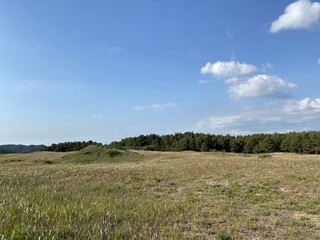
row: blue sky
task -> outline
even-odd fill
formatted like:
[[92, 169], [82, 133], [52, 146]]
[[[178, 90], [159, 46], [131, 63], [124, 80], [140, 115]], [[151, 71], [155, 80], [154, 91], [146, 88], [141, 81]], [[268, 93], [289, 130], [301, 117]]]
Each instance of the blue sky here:
[[116, 0], [96, 1], [80, 0], [54, 1], [32, 0], [2, 0], [0, 7], [0, 144], [14, 143], [33, 144], [83, 140], [93, 140], [106, 143], [126, 137], [152, 133], [161, 134], [189, 131], [219, 134], [243, 134], [313, 130], [320, 130], [320, 95], [319, 91], [320, 75], [320, 2], [305, 0], [294, 1], [262, 0], [246, 0], [245, 4], [237, 0], [204, 0], [200, 1], [182, 0], [171, 1], [163, 0]]

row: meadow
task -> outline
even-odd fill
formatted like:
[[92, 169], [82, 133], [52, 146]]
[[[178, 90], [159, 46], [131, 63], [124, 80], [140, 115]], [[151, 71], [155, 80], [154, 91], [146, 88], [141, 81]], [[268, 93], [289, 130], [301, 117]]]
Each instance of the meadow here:
[[230, 239], [320, 239], [320, 156], [276, 153], [270, 154], [244, 154], [224, 153], [123, 151], [94, 146], [90, 146], [78, 152], [66, 153], [42, 152], [27, 154], [0, 154], [0, 239]]

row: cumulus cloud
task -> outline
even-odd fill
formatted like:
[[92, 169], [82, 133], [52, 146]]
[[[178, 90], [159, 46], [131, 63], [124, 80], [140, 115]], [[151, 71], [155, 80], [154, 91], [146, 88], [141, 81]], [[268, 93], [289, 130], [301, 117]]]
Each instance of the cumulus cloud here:
[[299, 0], [291, 4], [286, 7], [284, 13], [276, 20], [272, 24], [270, 30], [271, 33], [276, 33], [282, 30], [293, 29], [311, 29], [320, 24], [320, 2], [312, 2], [309, 0]]
[[208, 63], [200, 69], [202, 74], [210, 74], [214, 77], [219, 79], [223, 79], [226, 84], [229, 85], [229, 93], [231, 98], [236, 99], [244, 98], [261, 97], [271, 97], [282, 98], [291, 96], [290, 92], [286, 91], [296, 87], [296, 85], [292, 83], [288, 82], [277, 76], [272, 76], [264, 74], [258, 74], [259, 71], [266, 71], [267, 68], [271, 68], [273, 64], [269, 63], [264, 67], [260, 70], [255, 66], [251, 64], [243, 63], [232, 61], [226, 62], [218, 61], [214, 63]]
[[277, 76], [261, 75], [256, 75], [236, 85], [230, 86], [229, 91], [231, 97], [235, 99], [253, 97], [261, 97], [265, 96], [282, 97], [286, 97], [291, 94], [280, 91], [283, 89], [290, 89], [296, 87], [296, 85], [292, 83], [287, 82]]
[[258, 69], [253, 65], [244, 63], [241, 63], [237, 61], [233, 61], [227, 62], [218, 61], [214, 63], [212, 63], [208, 62], [205, 66], [201, 68], [201, 73], [204, 74], [211, 74], [215, 77], [220, 78], [230, 78], [234, 77], [247, 76], [256, 73]]
[[320, 98], [312, 99], [307, 97], [299, 101], [291, 102], [287, 104], [284, 106], [284, 110], [287, 112], [299, 111], [308, 110], [320, 110]]
[[149, 106], [144, 106], [138, 105], [133, 107], [132, 109], [136, 111], [140, 111], [148, 109], [161, 110], [171, 109], [176, 107], [176, 104], [174, 103], [160, 103], [158, 104], [153, 104]]

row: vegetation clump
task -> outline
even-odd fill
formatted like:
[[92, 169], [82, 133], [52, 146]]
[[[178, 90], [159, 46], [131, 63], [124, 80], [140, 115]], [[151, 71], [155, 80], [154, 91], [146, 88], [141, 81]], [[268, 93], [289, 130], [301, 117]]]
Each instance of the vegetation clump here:
[[140, 160], [142, 156], [140, 154], [129, 151], [120, 150], [112, 148], [102, 147], [104, 146], [90, 145], [92, 146], [88, 146], [81, 150], [77, 152], [69, 154], [64, 157], [64, 161], [66, 162], [75, 163], [92, 163], [111, 162], [109, 163], [115, 162], [113, 163], [122, 162], [131, 162], [138, 161]]
[[258, 158], [262, 159], [269, 158], [273, 157], [271, 156], [273, 155], [266, 153], [262, 153], [264, 154], [260, 154], [259, 153]]
[[218, 235], [218, 239], [221, 240], [232, 240], [232, 239], [228, 234], [221, 232], [223, 233], [219, 233]]
[[114, 157], [121, 156], [124, 152], [117, 149], [111, 148], [106, 151], [107, 156], [111, 157], [112, 158]]
[[55, 163], [51, 160], [44, 160], [44, 163], [47, 164], [52, 164]]

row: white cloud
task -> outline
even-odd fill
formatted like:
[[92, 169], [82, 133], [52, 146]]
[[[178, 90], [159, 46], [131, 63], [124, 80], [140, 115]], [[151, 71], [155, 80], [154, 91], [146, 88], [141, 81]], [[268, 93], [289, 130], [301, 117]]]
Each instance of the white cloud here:
[[276, 20], [272, 24], [270, 30], [271, 33], [276, 33], [282, 30], [293, 29], [311, 29], [320, 23], [320, 2], [312, 2], [309, 0], [299, 0], [287, 6], [285, 10], [283, 15], [282, 15]]
[[257, 72], [257, 68], [253, 65], [237, 62], [239, 61], [232, 61], [226, 62], [218, 61], [214, 63], [212, 63], [208, 62], [205, 66], [201, 68], [201, 73], [204, 74], [211, 74], [215, 77], [220, 78], [228, 78], [246, 76], [251, 75]]
[[306, 129], [319, 129], [320, 109], [320, 98], [316, 99], [311, 99], [307, 98], [300, 101], [294, 102], [288, 102], [284, 104], [280, 104], [276, 103], [257, 106], [253, 108], [245, 108], [231, 114], [212, 116], [199, 120], [195, 127], [195, 131], [202, 131], [212, 132], [218, 134], [228, 134], [237, 135], [240, 133], [275, 132], [302, 131]]
[[140, 111], [148, 109], [161, 110], [171, 109], [176, 107], [176, 104], [172, 103], [160, 103], [158, 104], [153, 104], [149, 106], [144, 106], [138, 105], [133, 107], [132, 109], [136, 111]]
[[262, 69], [263, 71], [267, 71], [268, 69], [272, 69], [273, 67], [274, 66], [270, 63], [267, 63], [262, 65]]
[[151, 105], [151, 108], [157, 110], [162, 110], [174, 108], [176, 107], [176, 104], [172, 103], [165, 103], [161, 104], [155, 104]]
[[237, 132], [251, 132], [251, 128], [258, 126], [271, 124], [282, 121], [284, 119], [282, 115], [272, 113], [269, 109], [265, 109], [258, 111], [252, 111], [244, 110], [237, 115], [215, 116], [203, 119], [198, 122], [196, 126], [197, 129], [206, 130], [226, 130], [227, 134], [229, 129], [233, 129], [232, 132], [234, 132], [237, 128]]
[[320, 57], [317, 61], [317, 64], [320, 65]]
[[235, 99], [253, 97], [264, 97], [268, 96], [275, 97], [287, 97], [289, 94], [280, 90], [285, 89], [290, 89], [296, 87], [296, 85], [292, 83], [287, 82], [283, 80], [277, 76], [261, 75], [256, 75], [241, 82], [235, 85], [230, 86], [229, 91], [231, 97]]
[[297, 102], [296, 105], [299, 110], [304, 110], [310, 107], [311, 107], [311, 99], [309, 98], [304, 98], [306, 99], [302, 99], [302, 100]]
[[268, 63], [264, 65], [262, 70], [251, 64], [243, 63], [232, 61], [226, 62], [218, 61], [214, 63], [208, 63], [200, 69], [202, 74], [210, 74], [214, 77], [224, 79], [225, 84], [229, 85], [229, 93], [231, 98], [236, 99], [244, 98], [261, 97], [274, 97], [279, 98], [290, 97], [291, 95], [287, 90], [296, 87], [296, 85], [292, 83], [286, 81], [277, 76], [272, 76], [264, 74], [258, 74], [259, 71], [266, 71], [267, 68], [272, 68], [272, 64]]
[[228, 116], [216, 116], [203, 119], [198, 123], [197, 124], [197, 128], [202, 128], [200, 129], [206, 128], [219, 129], [228, 127], [231, 125], [233, 126], [242, 121], [242, 117], [237, 115], [232, 115]]
[[320, 110], [320, 98], [312, 99], [307, 97], [299, 101], [291, 102], [287, 104], [284, 106], [284, 110], [287, 112], [301, 111], [308, 110]]
[[209, 81], [207, 80], [199, 80], [198, 83], [199, 85], [203, 85], [209, 83]]
[[258, 112], [244, 112], [238, 115], [215, 116], [203, 119], [198, 122], [196, 126], [196, 131], [212, 131], [216, 133], [231, 134], [233, 135], [246, 134], [257, 132], [266, 132], [271, 131], [273, 125], [278, 122], [281, 122], [282, 118], [278, 116], [268, 116], [264, 113]]
[[320, 109], [320, 98], [319, 98], [312, 100], [310, 103], [310, 107], [314, 109]]
[[142, 106], [136, 105], [138, 106], [134, 106], [132, 109], [136, 111], [141, 111], [146, 109], [148, 107], [144, 106]]

